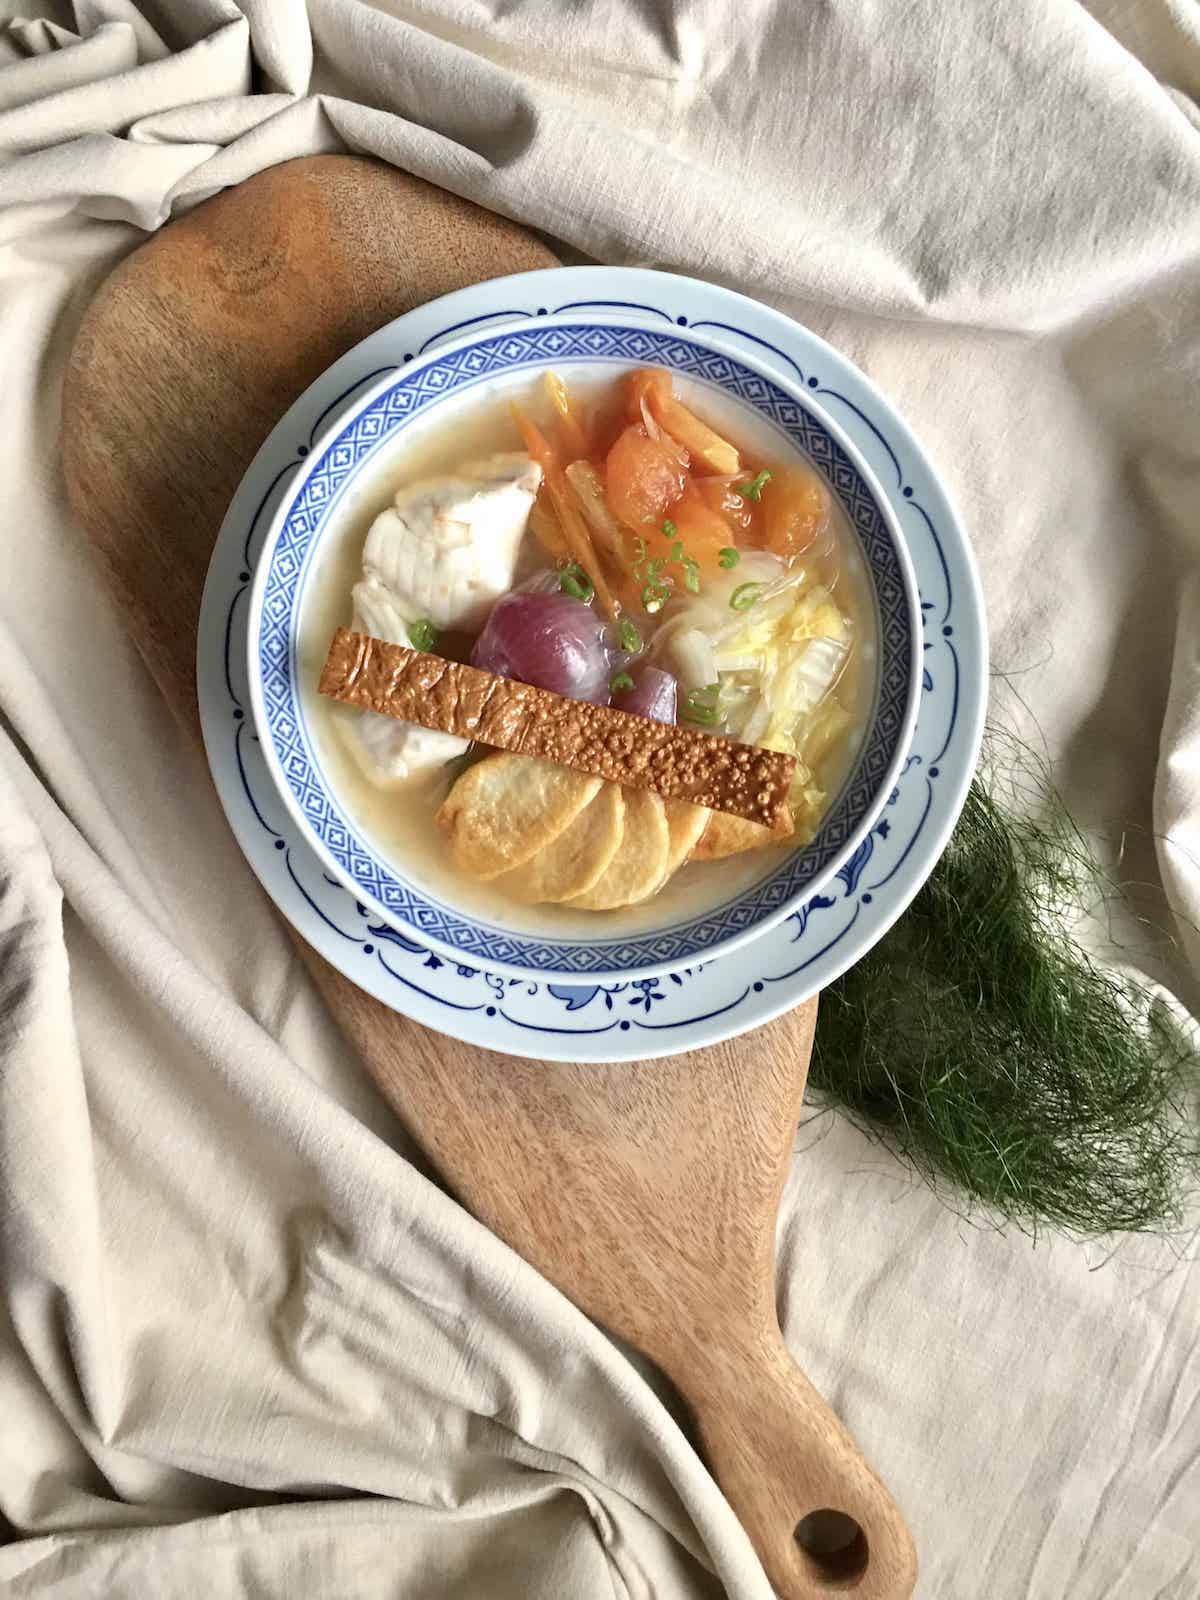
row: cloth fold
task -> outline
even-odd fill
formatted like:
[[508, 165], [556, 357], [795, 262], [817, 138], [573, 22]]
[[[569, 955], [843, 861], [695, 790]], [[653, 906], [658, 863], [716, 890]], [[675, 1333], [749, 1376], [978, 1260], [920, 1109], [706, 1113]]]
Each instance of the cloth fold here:
[[[1101, 827], [1123, 877], [1149, 885], [1125, 916], [1178, 914], [1181, 960], [1150, 966], [1183, 1018], [1200, 1006], [1200, 677], [1196, 575], [1200, 525], [1200, 31], [1182, 0], [1029, 0], [802, 7], [766, 0], [733, 12], [713, 0], [380, 0], [0, 0], [0, 338], [5, 359], [0, 469], [0, 1476], [0, 1584], [12, 1595], [576, 1597], [770, 1596], [764, 1575], [657, 1374], [617, 1346], [433, 1184], [322, 1007], [227, 830], [200, 760], [159, 702], [66, 507], [56, 455], [60, 374], [83, 308], [105, 274], [152, 229], [220, 189], [292, 156], [340, 149], [372, 154], [550, 234], [570, 253], [697, 273], [779, 304], [856, 359], [915, 424], [960, 502], [984, 572], [996, 665], [1014, 682], [1080, 821]], [[780, 1313], [789, 1343], [905, 1508], [921, 1554], [920, 1596], [1188, 1598], [1200, 1594], [1200, 1377], [1194, 1357], [1200, 1288], [1194, 1237], [1087, 1245], [973, 1229], [840, 1119], [801, 1129], [779, 1231]]]

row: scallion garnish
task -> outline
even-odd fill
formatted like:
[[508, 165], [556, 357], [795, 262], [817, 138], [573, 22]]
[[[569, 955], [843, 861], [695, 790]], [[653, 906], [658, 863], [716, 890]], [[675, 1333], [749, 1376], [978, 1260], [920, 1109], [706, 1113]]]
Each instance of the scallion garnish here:
[[646, 569], [647, 578], [652, 581], [658, 577], [665, 567], [667, 563], [666, 558], [656, 558], [650, 561]]
[[698, 594], [700, 590], [700, 571], [698, 563], [693, 559], [684, 557], [682, 564], [684, 571], [684, 580], [685, 586], [690, 593]]
[[740, 562], [740, 552], [734, 547], [722, 547], [718, 553], [719, 566], [726, 570], [730, 570]]
[[641, 598], [643, 607], [647, 613], [652, 615], [661, 610], [669, 596], [669, 590], [666, 585], [656, 581], [652, 581], [645, 584], [641, 592]]
[[683, 542], [677, 539], [672, 544], [670, 548], [670, 560], [678, 562], [684, 560]]
[[731, 594], [729, 603], [731, 608], [737, 611], [743, 611], [748, 609], [756, 603], [764, 586], [762, 582], [749, 582], [737, 586]]
[[426, 618], [414, 621], [408, 625], [408, 636], [412, 647], [420, 651], [429, 652], [433, 650], [437, 642], [437, 633], [431, 620]]
[[771, 478], [773, 474], [767, 469], [761, 469], [753, 479], [745, 483], [734, 485], [735, 492], [747, 499], [757, 502], [761, 499], [762, 489]]
[[621, 649], [630, 653], [641, 651], [643, 642], [640, 633], [634, 624], [629, 619], [623, 619], [620, 623], [618, 629], [618, 637]]
[[615, 693], [631, 690], [634, 686], [634, 682], [630, 674], [626, 672], [619, 672], [610, 680], [610, 690]]
[[560, 570], [559, 585], [561, 591], [576, 599], [586, 602], [590, 600], [594, 592], [594, 585], [586, 572], [578, 562], [570, 562]]
[[707, 726], [715, 725], [720, 719], [719, 705], [720, 691], [720, 682], [715, 682], [701, 689], [693, 690], [686, 695], [682, 715], [685, 720]]
[[674, 521], [667, 519], [662, 523], [662, 533], [669, 539], [673, 539], [678, 531]]

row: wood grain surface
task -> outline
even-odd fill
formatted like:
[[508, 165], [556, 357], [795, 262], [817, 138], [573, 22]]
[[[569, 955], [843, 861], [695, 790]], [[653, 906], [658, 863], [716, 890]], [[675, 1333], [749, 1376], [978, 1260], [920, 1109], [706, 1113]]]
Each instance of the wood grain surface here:
[[[775, 1313], [773, 1247], [776, 1212], [804, 1090], [816, 1002], [741, 1040], [654, 1063], [549, 1065], [478, 1051], [401, 1019], [352, 985], [295, 936], [301, 955], [365, 1067], [458, 1198], [597, 1320], [640, 1347], [667, 1372], [690, 1404], [712, 1471], [749, 1533], [778, 1592], [791, 1600], [840, 1590], [871, 1600], [901, 1600], [913, 1591], [916, 1564], [910, 1536], [888, 1494], [784, 1348]], [[63, 449], [68, 492], [155, 680], [180, 721], [199, 739], [194, 680], [196, 629], [206, 565], [226, 506], [258, 446], [286, 408], [337, 356], [390, 319], [436, 296], [490, 277], [557, 264], [543, 244], [514, 225], [376, 162], [340, 155], [287, 162], [209, 201], [147, 242], [115, 271], [90, 307], [72, 353], [63, 399]], [[794, 1537], [799, 1520], [826, 1508], [848, 1514], [862, 1531], [838, 1553], [815, 1555]]]

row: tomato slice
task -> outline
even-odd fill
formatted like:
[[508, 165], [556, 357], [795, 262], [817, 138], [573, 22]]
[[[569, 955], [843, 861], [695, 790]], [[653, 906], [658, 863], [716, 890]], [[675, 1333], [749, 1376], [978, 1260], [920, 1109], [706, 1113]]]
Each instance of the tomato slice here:
[[774, 469], [761, 494], [760, 511], [763, 546], [789, 563], [810, 546], [828, 527], [831, 505], [828, 488], [811, 468], [794, 467], [785, 469]]
[[682, 493], [687, 479], [687, 459], [668, 441], [651, 439], [643, 425], [633, 424], [624, 429], [609, 451], [605, 466], [605, 487], [609, 507], [618, 520], [635, 529], [659, 526]]
[[707, 477], [694, 480], [697, 488], [711, 509], [721, 514], [729, 525], [731, 543], [749, 534], [753, 524], [752, 505], [736, 492], [733, 479], [726, 478]]
[[[651, 555], [666, 556], [674, 543], [680, 543], [684, 557], [697, 563], [702, 577], [714, 577], [721, 571], [719, 558], [721, 550], [735, 544], [735, 533], [720, 511], [714, 510], [694, 481], [689, 478], [681, 496], [670, 509], [670, 520], [674, 523], [675, 531], [670, 537], [660, 533], [649, 543]], [[678, 578], [678, 571], [672, 566], [672, 575]]]

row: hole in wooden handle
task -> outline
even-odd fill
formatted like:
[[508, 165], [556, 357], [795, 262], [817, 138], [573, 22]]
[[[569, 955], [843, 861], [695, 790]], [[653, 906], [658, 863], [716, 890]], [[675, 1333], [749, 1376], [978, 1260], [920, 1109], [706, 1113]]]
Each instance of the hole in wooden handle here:
[[846, 1513], [832, 1508], [819, 1508], [802, 1517], [795, 1527], [794, 1538], [804, 1555], [814, 1578], [830, 1587], [843, 1588], [856, 1583], [866, 1572], [870, 1558], [868, 1542], [864, 1530], [856, 1520]]

